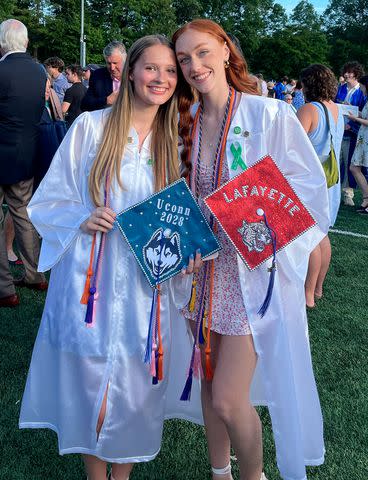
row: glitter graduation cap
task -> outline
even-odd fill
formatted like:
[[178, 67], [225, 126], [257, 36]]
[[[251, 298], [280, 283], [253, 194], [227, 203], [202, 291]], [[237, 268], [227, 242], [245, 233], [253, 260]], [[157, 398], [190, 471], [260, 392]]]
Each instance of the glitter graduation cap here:
[[147, 279], [150, 285], [154, 287], [177, 274], [188, 264], [190, 255], [195, 253], [199, 248], [204, 259], [221, 249], [217, 239], [213, 233], [187, 185], [185, 179], [180, 179], [141, 202], [118, 214], [116, 218], [117, 224]]
[[163, 379], [163, 350], [160, 325], [160, 284], [177, 274], [189, 263], [189, 259], [199, 248], [204, 259], [220, 250], [220, 246], [184, 179], [180, 179], [139, 203], [118, 214], [116, 218], [117, 225], [128, 244], [150, 285], [153, 289], [152, 301], [147, 340], [144, 362], [150, 365], [150, 369], [154, 384]]
[[204, 199], [205, 203], [219, 223], [239, 254], [249, 270], [253, 270], [272, 258], [272, 264], [269, 269], [270, 277], [266, 297], [258, 312], [262, 317], [266, 312], [271, 299], [276, 269], [276, 253], [286, 246], [316, 224], [314, 220], [274, 161], [271, 156], [267, 155], [239, 175], [230, 180]]

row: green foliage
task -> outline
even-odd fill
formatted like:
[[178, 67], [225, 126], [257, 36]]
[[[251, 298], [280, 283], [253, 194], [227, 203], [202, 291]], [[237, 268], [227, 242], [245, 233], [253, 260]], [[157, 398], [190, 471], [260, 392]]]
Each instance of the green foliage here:
[[137, 39], [148, 34], [158, 33], [170, 35], [176, 29], [176, 20], [174, 11], [169, 0], [117, 0], [112, 3], [112, 7], [110, 13], [110, 33], [112, 37], [121, 39], [129, 46]]
[[17, 2], [16, 0], [0, 0], [0, 22], [7, 19], [12, 17], [14, 14], [15, 9]]
[[368, 4], [366, 0], [356, 0], [352, 2], [349, 0], [330, 0], [330, 4], [325, 13], [325, 27], [331, 49], [331, 53], [330, 57], [333, 68], [337, 72], [341, 69], [342, 65], [348, 61], [355, 60], [359, 61], [368, 69], [368, 51], [367, 47], [368, 41]]
[[285, 28], [287, 24], [288, 18], [287, 14], [284, 8], [280, 4], [276, 3], [269, 6], [269, 8], [265, 8], [262, 15], [263, 17], [263, 21], [265, 26], [263, 34], [265, 36], [270, 36], [276, 33], [280, 32]]
[[204, 7], [203, 3], [199, 0], [174, 0], [172, 3], [174, 10], [178, 26], [180, 26], [187, 22], [192, 20], [195, 18], [199, 18], [204, 16]]
[[[210, 18], [220, 23], [226, 31], [238, 37], [245, 56], [253, 72], [262, 72], [266, 79], [284, 76], [298, 77], [301, 69], [311, 63], [324, 63], [331, 66], [337, 75], [345, 61], [358, 60], [368, 68], [368, 4], [366, 0], [331, 0], [325, 12], [320, 16], [308, 0], [301, 0], [288, 17], [285, 9], [275, 0], [84, 0], [85, 12], [86, 59], [88, 63], [103, 63], [102, 49], [112, 39], [122, 40], [128, 48], [137, 38], [150, 33], [162, 33], [169, 36], [183, 23], [199, 17]], [[30, 41], [29, 51], [42, 61], [50, 55], [59, 55], [67, 63], [80, 61], [80, 16], [81, 0], [0, 0], [0, 21], [10, 17], [18, 18], [28, 26]]]
[[322, 25], [322, 19], [317, 13], [313, 5], [309, 1], [305, 0], [301, 0], [296, 6], [293, 10], [290, 19], [290, 25], [297, 30], [308, 30], [312, 31], [318, 29], [316, 30], [320, 30]]
[[272, 34], [267, 36], [263, 41], [251, 65], [255, 71], [260, 71], [265, 73], [267, 78], [279, 79], [285, 75], [295, 78], [298, 78], [300, 71], [311, 63], [328, 63], [328, 58], [327, 54], [329, 49], [326, 36], [322, 29], [322, 20], [315, 10], [312, 4], [305, 0], [301, 0], [294, 9], [287, 24]]

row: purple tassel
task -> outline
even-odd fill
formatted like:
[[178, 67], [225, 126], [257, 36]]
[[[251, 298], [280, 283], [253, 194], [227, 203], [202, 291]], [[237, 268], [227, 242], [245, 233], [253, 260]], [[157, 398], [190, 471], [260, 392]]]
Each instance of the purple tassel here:
[[155, 376], [153, 376], [152, 380], [152, 384], [155, 385], [158, 383], [158, 359], [159, 357], [158, 352], [156, 349], [155, 356]]
[[146, 349], [145, 354], [144, 363], [151, 363], [152, 351], [153, 340], [155, 317], [156, 304], [157, 294], [157, 289], [154, 289], [153, 295], [152, 298], [151, 310], [149, 324], [149, 328], [147, 338]]
[[265, 299], [258, 312], [258, 314], [262, 317], [264, 316], [268, 309], [272, 296], [273, 289], [274, 285], [274, 281], [275, 277], [276, 269], [275, 261], [273, 261], [271, 266], [269, 270], [270, 270], [270, 275], [268, 287]]
[[261, 318], [265, 315], [269, 307], [271, 301], [273, 290], [275, 278], [276, 270], [276, 252], [277, 248], [276, 241], [276, 234], [274, 230], [269, 226], [266, 216], [264, 213], [264, 218], [265, 224], [269, 232], [272, 239], [273, 255], [272, 266], [269, 268], [270, 276], [266, 296], [258, 312]]
[[[209, 262], [206, 262], [203, 280], [203, 283], [200, 297], [200, 301], [199, 303], [200, 307], [197, 314], [196, 325], [198, 326], [199, 330], [197, 336], [198, 338], [194, 339], [200, 344], [203, 345], [205, 344], [205, 340], [203, 334], [203, 330], [204, 314], [205, 310], [204, 299], [206, 285], [207, 281], [208, 271], [208, 266]], [[198, 325], [199, 322], [199, 327]]]
[[186, 382], [186, 383], [181, 396], [180, 399], [182, 401], [188, 401], [190, 400], [192, 384], [193, 376], [193, 369], [191, 366], [189, 372]]
[[85, 323], [89, 325], [92, 324], [93, 318], [93, 314], [95, 298], [96, 289], [95, 287], [91, 287], [89, 291], [90, 294], [88, 298], [86, 314], [85, 321]]
[[200, 345], [204, 345], [205, 343], [205, 339], [203, 335], [203, 326], [204, 318], [205, 316], [203, 314], [200, 324], [198, 337], [198, 341]]

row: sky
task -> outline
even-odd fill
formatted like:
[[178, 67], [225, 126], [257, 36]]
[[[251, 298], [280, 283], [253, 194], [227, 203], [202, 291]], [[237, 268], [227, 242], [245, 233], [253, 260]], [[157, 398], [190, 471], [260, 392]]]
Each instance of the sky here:
[[[276, 0], [276, 2], [282, 5], [287, 11], [287, 13], [290, 13], [295, 6], [299, 3], [299, 0]], [[309, 0], [314, 6], [317, 12], [318, 13], [322, 13], [325, 9], [327, 6], [329, 2], [328, 0]]]

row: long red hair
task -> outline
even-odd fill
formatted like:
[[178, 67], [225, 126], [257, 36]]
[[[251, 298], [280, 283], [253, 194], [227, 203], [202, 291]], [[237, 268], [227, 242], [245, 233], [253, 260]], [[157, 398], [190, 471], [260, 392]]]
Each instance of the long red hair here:
[[[177, 41], [182, 34], [189, 30], [195, 30], [213, 36], [222, 44], [226, 43], [230, 51], [229, 60], [229, 66], [225, 70], [228, 83], [236, 89], [237, 91], [255, 95], [259, 94], [258, 89], [258, 84], [249, 73], [246, 61], [235, 45], [220, 25], [213, 21], [208, 19], [196, 19], [187, 23], [177, 30], [173, 35], [172, 40], [175, 46]], [[178, 105], [180, 116], [179, 133], [183, 141], [184, 146], [181, 156], [183, 164], [186, 167], [183, 173], [184, 177], [191, 171], [191, 165], [190, 152], [192, 144], [190, 136], [190, 131], [192, 120], [190, 112], [190, 108], [195, 99], [195, 93], [186, 81], [178, 90]]]

